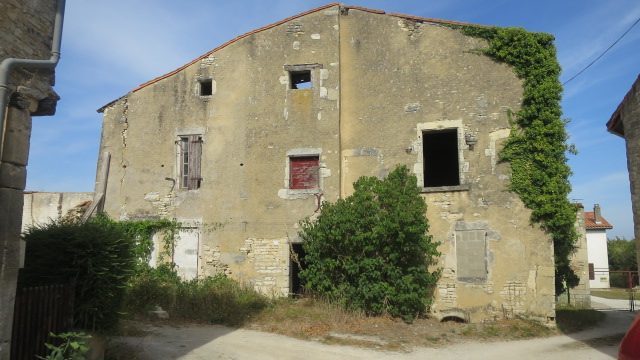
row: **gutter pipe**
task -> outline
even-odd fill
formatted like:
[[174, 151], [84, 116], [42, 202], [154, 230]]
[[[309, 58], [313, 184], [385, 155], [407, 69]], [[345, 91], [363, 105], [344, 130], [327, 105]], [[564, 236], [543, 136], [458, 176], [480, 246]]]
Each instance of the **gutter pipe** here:
[[9, 86], [9, 79], [11, 71], [16, 68], [35, 69], [55, 69], [60, 57], [61, 42], [65, 5], [66, 0], [58, 0], [54, 24], [51, 53], [51, 57], [47, 60], [7, 58], [0, 63], [0, 161], [2, 157], [4, 142], [5, 119], [9, 100], [13, 91]]

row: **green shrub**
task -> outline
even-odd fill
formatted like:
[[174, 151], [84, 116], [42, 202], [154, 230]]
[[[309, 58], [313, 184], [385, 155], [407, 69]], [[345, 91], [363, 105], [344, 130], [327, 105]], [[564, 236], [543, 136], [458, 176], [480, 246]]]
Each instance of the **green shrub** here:
[[24, 235], [26, 243], [25, 265], [20, 276], [20, 283], [25, 286], [32, 286], [73, 281], [76, 285], [74, 309], [74, 319], [77, 327], [89, 330], [107, 330], [113, 328], [117, 323], [126, 284], [136, 265], [132, 250], [134, 241], [116, 222], [102, 216], [90, 219], [85, 223], [65, 221], [58, 221], [28, 229]]
[[332, 301], [337, 301], [347, 308], [362, 310], [369, 314], [376, 315], [386, 313], [410, 321], [416, 316], [425, 312], [432, 300], [431, 291], [439, 276], [439, 271], [429, 272], [428, 267], [436, 263], [437, 245], [427, 233], [426, 204], [420, 195], [416, 179], [404, 165], [393, 170], [386, 179], [380, 180], [374, 177], [361, 177], [354, 185], [354, 194], [333, 204], [325, 202], [317, 220], [303, 220], [300, 235], [304, 241], [306, 269], [301, 270], [300, 275], [306, 289]]
[[49, 336], [54, 339], [57, 339], [58, 345], [47, 343], [45, 345], [48, 350], [47, 357], [35, 356], [39, 359], [46, 360], [85, 360], [89, 350], [88, 342], [92, 337], [82, 332], [69, 332], [58, 334], [50, 333]]
[[155, 306], [160, 306], [164, 309], [170, 309], [174, 308], [176, 300], [176, 295], [181, 281], [176, 272], [169, 264], [163, 264], [155, 268], [147, 267], [140, 267], [137, 273], [129, 281], [125, 298], [124, 307], [128, 313], [137, 314], [145, 314], [146, 312], [155, 308]]
[[228, 325], [239, 325], [268, 305], [267, 299], [252, 289], [222, 275], [182, 282], [178, 287], [175, 305], [173, 311], [179, 318], [204, 321], [212, 323]]

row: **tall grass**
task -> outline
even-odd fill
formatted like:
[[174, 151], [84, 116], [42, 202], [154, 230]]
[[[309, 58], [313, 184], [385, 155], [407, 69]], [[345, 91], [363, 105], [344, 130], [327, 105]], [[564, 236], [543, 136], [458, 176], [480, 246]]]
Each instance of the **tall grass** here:
[[147, 268], [131, 279], [125, 296], [125, 311], [133, 315], [146, 315], [148, 311], [160, 306], [170, 314], [171, 318], [185, 320], [235, 326], [240, 325], [266, 307], [269, 303], [268, 299], [248, 286], [242, 285], [237, 282], [222, 275], [187, 281], [181, 280], [169, 265], [162, 265], [157, 268]]

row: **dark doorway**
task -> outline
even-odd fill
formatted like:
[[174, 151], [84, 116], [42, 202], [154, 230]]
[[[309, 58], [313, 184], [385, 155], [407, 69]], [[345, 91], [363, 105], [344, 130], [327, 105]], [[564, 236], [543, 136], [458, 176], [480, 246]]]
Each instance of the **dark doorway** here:
[[301, 270], [307, 266], [304, 261], [305, 253], [302, 243], [295, 243], [291, 245], [290, 264], [290, 286], [291, 294], [296, 295], [302, 295], [303, 291], [303, 287], [299, 275]]
[[444, 130], [423, 132], [423, 150], [424, 172], [424, 187], [429, 187], [452, 186], [460, 185], [459, 173], [458, 142], [457, 129], [448, 129]]

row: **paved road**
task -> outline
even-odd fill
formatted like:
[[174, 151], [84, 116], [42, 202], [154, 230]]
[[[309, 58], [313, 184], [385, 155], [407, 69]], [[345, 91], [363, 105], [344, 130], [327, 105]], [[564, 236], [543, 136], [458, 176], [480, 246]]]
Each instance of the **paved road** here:
[[519, 359], [552, 359], [565, 360], [610, 359], [615, 358], [619, 341], [633, 319], [634, 314], [620, 311], [608, 311], [606, 318], [599, 327], [570, 335], [560, 335], [547, 338], [517, 341], [484, 343], [480, 342], [468, 342], [440, 348], [419, 348], [409, 353], [383, 352], [347, 346], [326, 345], [316, 342], [299, 340], [280, 335], [241, 329], [237, 330], [219, 326], [159, 327], [154, 329], [153, 333], [143, 338], [121, 338], [116, 340], [126, 343], [144, 353], [143, 359], [163, 360], [168, 359], [196, 360], [203, 359], [248, 360], [252, 359], [269, 360], [303, 359], [308, 360], [343, 359], [408, 359]]

